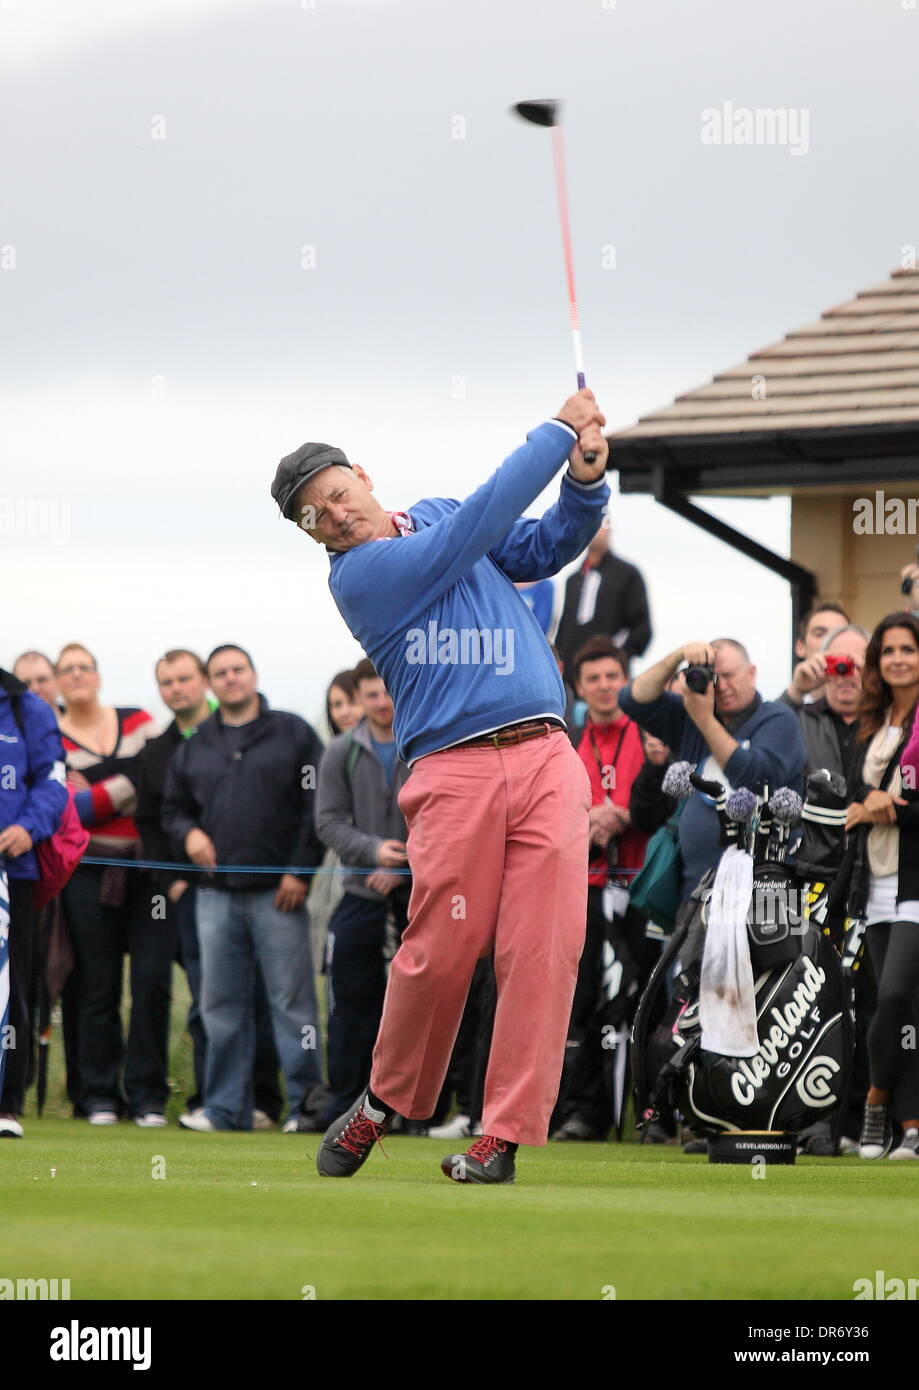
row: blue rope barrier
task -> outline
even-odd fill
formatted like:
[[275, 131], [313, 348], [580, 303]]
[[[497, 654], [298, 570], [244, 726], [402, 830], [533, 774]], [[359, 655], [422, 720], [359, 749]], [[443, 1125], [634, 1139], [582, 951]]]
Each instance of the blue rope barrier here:
[[205, 873], [288, 874], [301, 875], [326, 873], [331, 874], [364, 874], [369, 875], [380, 872], [407, 875], [411, 875], [411, 870], [404, 868], [381, 869], [380, 865], [375, 868], [365, 868], [308, 866], [218, 865], [212, 868], [191, 864], [120, 858], [108, 858], [84, 856], [80, 861], [80, 865], [128, 867], [143, 869], [165, 870], [182, 873]]
[[[190, 864], [159, 861], [85, 856], [80, 861], [80, 865], [127, 867], [184, 873], [196, 873], [274, 874], [310, 875], [315, 874], [357, 874], [370, 875], [380, 872], [410, 876], [411, 868], [372, 868], [341, 866], [336, 867], [308, 866], [220, 865], [211, 868]], [[637, 875], [638, 869], [623, 869], [616, 871], [616, 878]]]

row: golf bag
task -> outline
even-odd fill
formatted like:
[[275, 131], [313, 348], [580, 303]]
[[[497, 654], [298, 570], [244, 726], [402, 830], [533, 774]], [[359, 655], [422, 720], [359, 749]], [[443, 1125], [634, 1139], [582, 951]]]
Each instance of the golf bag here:
[[[816, 925], [802, 919], [800, 882], [784, 865], [784, 850], [774, 847], [788, 836], [788, 823], [770, 822], [770, 803], [760, 808], [758, 827], [751, 838], [754, 857], [752, 897], [746, 923], [754, 987], [758, 1049], [752, 1057], [734, 1057], [703, 1050], [699, 1004], [703, 956], [706, 937], [706, 908], [715, 878], [714, 870], [705, 875], [678, 914], [676, 927], [640, 1001], [633, 1029], [633, 1076], [640, 1127], [656, 1117], [659, 1106], [673, 1106], [698, 1133], [708, 1138], [727, 1131], [796, 1131], [833, 1110], [847, 1089], [853, 1047], [849, 992], [837, 951]], [[723, 844], [737, 843], [737, 825], [727, 833], [722, 811]]]

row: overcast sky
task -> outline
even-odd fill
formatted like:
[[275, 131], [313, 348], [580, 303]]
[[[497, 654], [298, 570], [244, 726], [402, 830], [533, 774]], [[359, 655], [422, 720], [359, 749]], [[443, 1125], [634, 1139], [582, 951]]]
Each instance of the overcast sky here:
[[[510, 119], [508, 105], [525, 97], [564, 96], [573, 239], [588, 379], [613, 426], [623, 427], [888, 274], [919, 241], [915, 98], [919, 11], [892, 0], [484, 0], [111, 0], [0, 0], [2, 418], [5, 618], [0, 664], [32, 645], [51, 651], [78, 638], [98, 654], [105, 700], [161, 711], [151, 674], [165, 647], [237, 641], [251, 649], [271, 703], [316, 716], [329, 675], [361, 656], [329, 598], [325, 553], [278, 517], [268, 492], [278, 458], [309, 438], [336, 443], [371, 472], [384, 505], [404, 508], [424, 495], [466, 496], [574, 387], [548, 133]], [[786, 679], [790, 606], [787, 586], [645, 498], [619, 498], [613, 489], [615, 548], [642, 567], [652, 596], [655, 658], [685, 639], [731, 633], [749, 642], [768, 696]], [[704, 144], [703, 112], [725, 104], [807, 112], [808, 148]], [[705, 506], [787, 555], [787, 500], [705, 502]]]

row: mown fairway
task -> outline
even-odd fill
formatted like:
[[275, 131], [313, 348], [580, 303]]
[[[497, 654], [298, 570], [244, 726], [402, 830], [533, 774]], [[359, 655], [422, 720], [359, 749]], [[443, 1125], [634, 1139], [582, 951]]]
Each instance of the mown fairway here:
[[668, 1299], [852, 1299], [852, 1282], [880, 1270], [903, 1279], [919, 1275], [917, 1211], [919, 1164], [807, 1159], [754, 1180], [748, 1168], [712, 1165], [669, 1148], [625, 1144], [558, 1145], [521, 1152], [516, 1185], [493, 1189], [456, 1186], [441, 1175], [437, 1161], [451, 1146], [424, 1139], [392, 1138], [352, 1180], [320, 1179], [314, 1166], [317, 1137], [274, 1133], [202, 1135], [177, 1130], [145, 1131], [127, 1123], [101, 1132], [75, 1120], [29, 1117], [26, 1138], [0, 1144], [5, 1219], [0, 1278], [70, 1278], [72, 1299], [301, 1299], [314, 1289], [316, 1299], [603, 1299]]

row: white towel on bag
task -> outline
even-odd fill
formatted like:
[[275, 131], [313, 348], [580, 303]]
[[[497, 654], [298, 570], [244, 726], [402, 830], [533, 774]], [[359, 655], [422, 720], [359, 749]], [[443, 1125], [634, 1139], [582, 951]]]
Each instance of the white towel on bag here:
[[708, 922], [702, 963], [699, 1010], [702, 1030], [701, 1043], [703, 1049], [731, 1057], [752, 1057], [759, 1049], [754, 984], [746, 922], [753, 891], [753, 861], [749, 853], [732, 845], [724, 852], [717, 870], [708, 907]]

